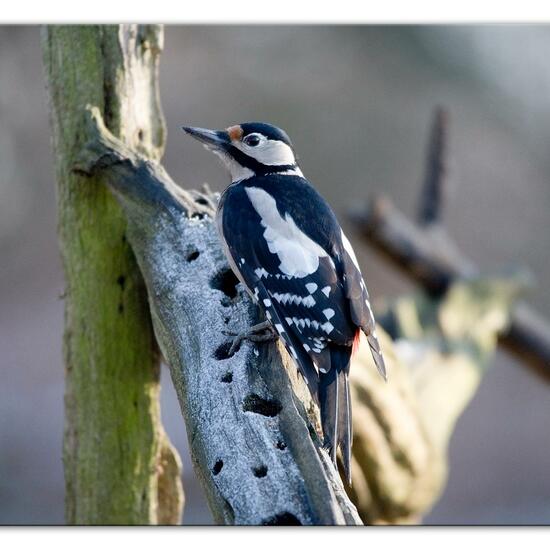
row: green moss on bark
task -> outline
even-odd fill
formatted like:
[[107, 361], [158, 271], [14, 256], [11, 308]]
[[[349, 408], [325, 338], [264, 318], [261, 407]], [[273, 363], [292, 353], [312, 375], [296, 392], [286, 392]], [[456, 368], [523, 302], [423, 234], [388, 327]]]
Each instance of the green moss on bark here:
[[[158, 511], [158, 467], [164, 435], [160, 421], [159, 400], [159, 359], [150, 318], [145, 287], [125, 235], [126, 223], [119, 206], [110, 192], [98, 180], [83, 177], [73, 171], [74, 160], [87, 139], [83, 122], [86, 104], [96, 105], [103, 113], [111, 131], [129, 145], [156, 159], [161, 157], [165, 133], [158, 98], [157, 80], [158, 58], [162, 45], [162, 32], [159, 27], [113, 26], [48, 26], [41, 31], [45, 71], [50, 95], [57, 187], [59, 237], [66, 282], [64, 355], [66, 370], [64, 460], [66, 483], [66, 520], [73, 524], [154, 524], [159, 517], [174, 517]], [[146, 93], [132, 93], [140, 86]]]

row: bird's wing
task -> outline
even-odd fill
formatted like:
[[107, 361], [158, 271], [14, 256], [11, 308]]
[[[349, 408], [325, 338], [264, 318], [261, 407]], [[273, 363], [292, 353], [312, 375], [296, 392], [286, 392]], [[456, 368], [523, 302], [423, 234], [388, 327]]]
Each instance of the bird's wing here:
[[254, 178], [247, 184], [235, 185], [229, 197], [230, 203], [229, 216], [223, 216], [222, 232], [232, 255], [251, 253], [250, 264], [244, 269], [240, 258], [234, 258], [240, 271], [254, 271], [247, 280], [259, 279], [266, 296], [261, 299], [273, 303], [284, 323], [279, 323], [295, 337], [313, 358], [317, 366], [327, 365], [328, 356], [317, 351], [324, 349], [328, 341], [350, 346], [358, 326], [365, 332], [378, 370], [385, 378], [385, 366], [376, 334], [374, 318], [367, 289], [352, 247], [342, 230], [331, 208], [304, 178], [286, 176]]
[[366, 335], [376, 367], [380, 374], [386, 379], [387, 377], [384, 359], [380, 347], [376, 332], [375, 321], [367, 288], [362, 276], [358, 262], [351, 244], [347, 238], [343, 231], [341, 231], [341, 241], [342, 247], [341, 254], [345, 277], [343, 277], [346, 296], [349, 302], [351, 316], [353, 323], [361, 328]]
[[296, 360], [313, 393], [317, 388], [318, 370], [324, 371], [330, 369], [330, 355], [326, 348], [329, 343], [351, 346], [355, 332], [351, 320], [343, 282], [339, 277], [333, 258], [326, 250], [298, 228], [289, 212], [281, 214], [272, 196], [264, 190], [256, 187], [235, 186], [225, 194], [219, 221], [219, 225], [225, 245], [239, 276], [279, 333], [289, 352]]

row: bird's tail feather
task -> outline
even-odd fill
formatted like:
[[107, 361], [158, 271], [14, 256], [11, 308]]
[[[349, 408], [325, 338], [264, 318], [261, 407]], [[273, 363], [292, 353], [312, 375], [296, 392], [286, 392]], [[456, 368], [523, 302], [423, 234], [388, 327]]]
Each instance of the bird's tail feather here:
[[351, 480], [351, 460], [352, 426], [351, 405], [348, 376], [351, 353], [351, 347], [343, 346], [334, 346], [330, 348], [331, 358], [331, 369], [326, 373], [320, 373], [319, 380], [319, 397], [321, 413], [321, 419], [325, 440], [325, 445], [335, 466], [337, 449], [339, 446], [342, 453], [342, 461], [346, 478], [349, 484]]
[[341, 406], [339, 413], [339, 442], [342, 454], [342, 462], [346, 479], [349, 485], [351, 485], [351, 456], [352, 434], [352, 423], [351, 400], [349, 388], [349, 381], [348, 374], [342, 371], [339, 375], [339, 403]]
[[387, 381], [387, 374], [384, 360], [376, 334], [374, 329], [371, 331], [365, 332], [371, 351], [374, 361], [378, 371], [383, 378]]

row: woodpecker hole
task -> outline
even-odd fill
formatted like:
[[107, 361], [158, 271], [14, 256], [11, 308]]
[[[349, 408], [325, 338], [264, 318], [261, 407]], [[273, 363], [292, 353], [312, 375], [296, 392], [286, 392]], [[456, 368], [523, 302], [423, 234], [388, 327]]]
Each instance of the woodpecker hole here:
[[237, 296], [237, 286], [239, 282], [237, 278], [231, 270], [227, 268], [220, 271], [212, 278], [210, 282], [210, 286], [215, 289], [219, 290], [225, 294], [228, 298], [233, 299]]
[[212, 469], [212, 472], [214, 476], [218, 475], [221, 471], [223, 467], [224, 464], [222, 460], [220, 459], [218, 459], [214, 465]]
[[287, 447], [286, 443], [279, 439], [276, 444], [277, 449], [281, 450], [285, 450]]
[[186, 261], [188, 262], [192, 262], [194, 261], [199, 257], [200, 253], [196, 248], [190, 248], [187, 252], [186, 257]]
[[253, 472], [254, 476], [258, 478], [262, 478], [266, 476], [268, 471], [268, 469], [265, 465], [261, 465], [261, 466], [253, 468]]
[[124, 275], [120, 275], [117, 279], [117, 284], [120, 286], [121, 290], [124, 290], [125, 286], [126, 278]]
[[[124, 292], [125, 285], [126, 279], [125, 275], [119, 275], [116, 281], [121, 290], [121, 292]], [[118, 305], [118, 313], [121, 314], [124, 312], [124, 305], [122, 301], [120, 301]]]
[[248, 394], [243, 401], [243, 411], [256, 413], [268, 417], [274, 417], [281, 412], [282, 408], [281, 404], [277, 401], [264, 399], [256, 394]]
[[221, 379], [222, 382], [225, 383], [231, 383], [233, 379], [233, 376], [231, 372], [227, 372]]
[[293, 514], [289, 512], [282, 512], [284, 513], [277, 514], [263, 521], [261, 525], [284, 526], [291, 526], [302, 525], [299, 519]]
[[223, 360], [228, 359], [232, 356], [228, 355], [232, 344], [231, 342], [225, 342], [219, 346], [218, 347], [215, 351], [214, 354], [215, 359], [219, 360]]

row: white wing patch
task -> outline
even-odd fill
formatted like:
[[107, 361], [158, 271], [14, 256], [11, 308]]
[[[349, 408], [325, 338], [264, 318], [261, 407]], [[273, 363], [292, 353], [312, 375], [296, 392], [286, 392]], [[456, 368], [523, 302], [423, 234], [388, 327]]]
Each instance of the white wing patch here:
[[247, 187], [246, 192], [254, 208], [261, 218], [261, 223], [265, 230], [263, 235], [266, 240], [270, 252], [276, 254], [280, 261], [279, 269], [286, 275], [290, 277], [302, 278], [315, 272], [319, 266], [319, 259], [328, 256], [326, 251], [301, 231], [288, 213], [283, 218], [278, 211], [275, 199], [263, 189], [252, 187]]

